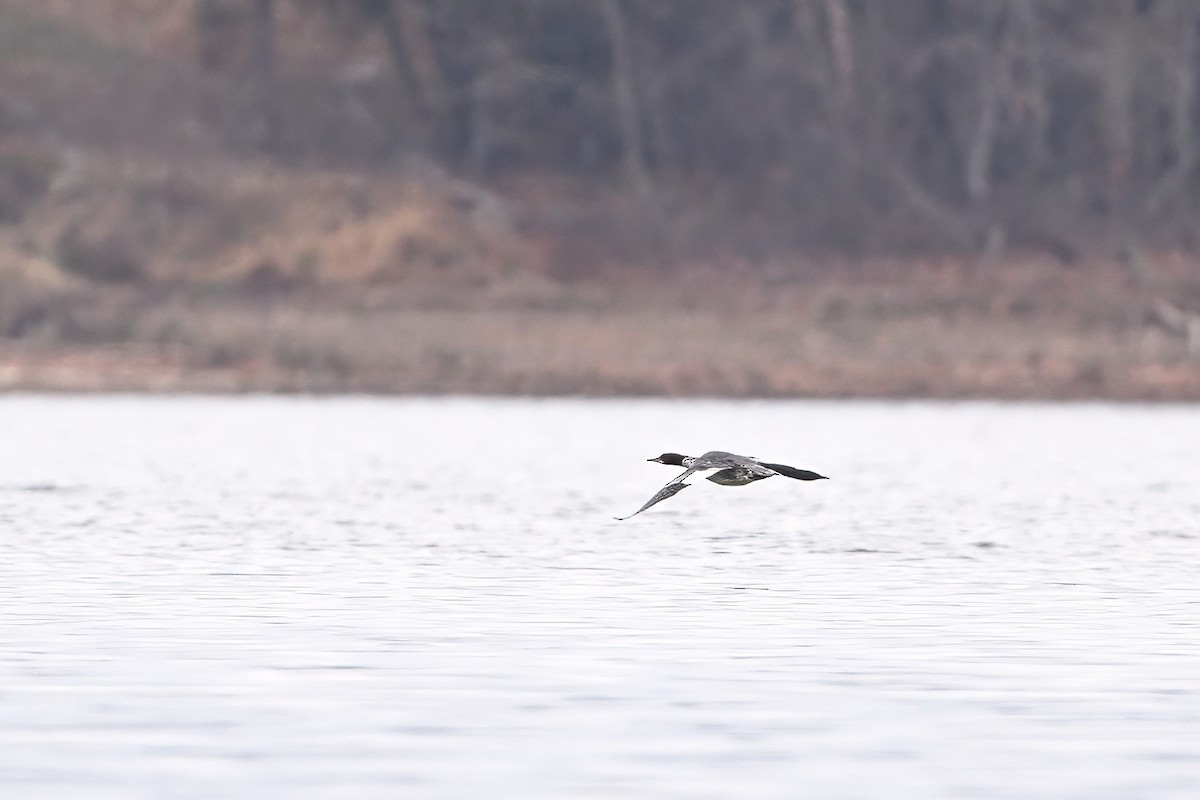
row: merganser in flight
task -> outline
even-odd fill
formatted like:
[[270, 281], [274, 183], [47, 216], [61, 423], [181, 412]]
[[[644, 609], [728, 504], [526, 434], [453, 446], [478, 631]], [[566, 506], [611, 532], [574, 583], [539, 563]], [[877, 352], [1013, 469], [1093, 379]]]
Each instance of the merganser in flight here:
[[661, 489], [644, 505], [634, 513], [618, 520], [625, 520], [676, 494], [691, 484], [683, 482], [694, 473], [711, 469], [719, 470], [706, 478], [711, 481], [726, 486], [740, 486], [777, 475], [781, 475], [804, 481], [827, 479], [827, 477], [811, 471], [780, 464], [765, 462], [752, 458], [722, 451], [710, 451], [699, 457], [691, 457], [669, 452], [647, 460], [667, 465], [682, 466], [685, 470]]

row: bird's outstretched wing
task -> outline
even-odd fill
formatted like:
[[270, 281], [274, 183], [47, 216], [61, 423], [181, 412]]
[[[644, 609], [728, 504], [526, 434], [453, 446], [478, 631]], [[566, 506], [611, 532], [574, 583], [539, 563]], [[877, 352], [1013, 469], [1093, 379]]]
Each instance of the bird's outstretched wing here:
[[[623, 518], [614, 518], [622, 521], [630, 518], [636, 515], [662, 501], [671, 497], [691, 485], [683, 482], [681, 478], [669, 483], [657, 492], [654, 496], [635, 512]], [[689, 473], [685, 473], [684, 477]]]

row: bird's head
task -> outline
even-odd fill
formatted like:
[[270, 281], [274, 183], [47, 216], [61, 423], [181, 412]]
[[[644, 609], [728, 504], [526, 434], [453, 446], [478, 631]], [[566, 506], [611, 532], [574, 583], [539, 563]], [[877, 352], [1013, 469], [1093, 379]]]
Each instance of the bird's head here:
[[653, 458], [647, 460], [653, 462], [667, 465], [678, 466], [683, 466], [685, 456], [680, 454], [671, 452], [667, 452]]

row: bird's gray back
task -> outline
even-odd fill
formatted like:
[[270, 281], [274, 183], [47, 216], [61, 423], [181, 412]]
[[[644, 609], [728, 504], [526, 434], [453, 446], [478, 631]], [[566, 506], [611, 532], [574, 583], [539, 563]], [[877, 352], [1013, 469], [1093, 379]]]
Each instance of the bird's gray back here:
[[775, 471], [762, 465], [754, 459], [724, 451], [708, 451], [696, 459], [695, 467], [699, 469], [720, 468], [728, 468], [733, 467], [748, 471], [753, 474], [767, 476], [776, 474]]
[[702, 464], [707, 467], [734, 466], [745, 465], [749, 463], [754, 463], [752, 459], [725, 451], [709, 451], [699, 456], [696, 461], [698, 465]]

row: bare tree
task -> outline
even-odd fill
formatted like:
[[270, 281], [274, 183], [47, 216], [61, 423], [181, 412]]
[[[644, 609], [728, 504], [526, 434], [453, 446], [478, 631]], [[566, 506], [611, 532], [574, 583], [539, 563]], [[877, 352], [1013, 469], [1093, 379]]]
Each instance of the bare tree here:
[[410, 55], [401, 15], [394, 0], [357, 0], [363, 13], [377, 24], [383, 33], [394, 68], [404, 92], [404, 99], [417, 115], [429, 114], [429, 105]]
[[281, 144], [282, 128], [276, 65], [275, 0], [253, 0], [254, 63], [257, 80], [260, 116], [259, 121], [258, 142], [265, 150], [277, 150]]
[[835, 124], [842, 130], [849, 128], [857, 120], [858, 100], [856, 90], [856, 59], [851, 20], [844, 0], [821, 0], [827, 18], [829, 46], [833, 56], [834, 78], [832, 89], [834, 98]]
[[626, 18], [620, 0], [599, 0], [612, 53], [612, 91], [621, 133], [622, 145], [622, 172], [628, 184], [641, 199], [650, 197], [651, 185], [645, 159], [645, 149], [642, 117], [637, 96], [633, 55]]

